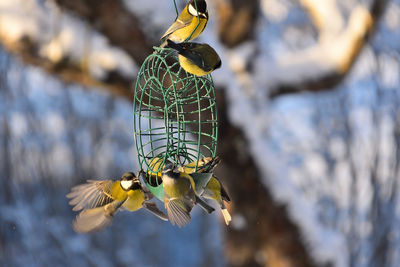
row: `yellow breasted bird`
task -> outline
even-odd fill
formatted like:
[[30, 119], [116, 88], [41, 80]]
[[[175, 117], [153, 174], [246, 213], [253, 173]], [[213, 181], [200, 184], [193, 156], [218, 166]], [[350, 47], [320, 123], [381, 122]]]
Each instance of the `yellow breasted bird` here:
[[222, 184], [217, 177], [213, 176], [212, 176], [210, 180], [206, 186], [201, 196], [205, 198], [214, 200], [215, 201], [220, 205], [221, 209], [226, 225], [229, 225], [230, 220], [231, 222], [231, 217], [224, 203], [224, 201], [230, 202], [230, 198]]
[[[194, 173], [196, 169], [197, 174], [198, 173], [204, 173], [211, 172], [220, 161], [219, 157], [218, 156], [216, 157], [205, 157], [201, 158], [197, 161], [194, 161], [187, 164], [183, 166], [178, 167], [178, 170], [185, 173], [190, 174]], [[163, 160], [163, 159], [156, 157], [154, 157], [148, 164], [149, 168], [147, 172], [148, 176], [154, 179], [161, 179], [161, 170], [160, 166], [162, 166]], [[197, 166], [197, 171], [196, 168], [196, 164]]]
[[[178, 168], [179, 170], [188, 174], [191, 174], [195, 172], [200, 173], [207, 173], [212, 172], [216, 165], [220, 163], [220, 160], [218, 156], [214, 157], [205, 157], [201, 158], [197, 161], [194, 161]], [[196, 168], [196, 164], [197, 166], [197, 171]]]
[[[223, 201], [229, 202], [230, 198], [227, 193], [227, 192], [218, 178], [213, 175], [201, 194], [202, 197], [216, 201], [220, 205], [221, 209], [226, 225], [228, 225], [231, 220], [231, 217]], [[211, 158], [213, 157], [206, 157], [199, 160], [198, 168], [198, 172], [212, 172], [216, 165], [220, 163], [219, 157]], [[183, 167], [178, 168], [180, 171], [184, 171], [185, 173], [190, 174], [194, 172], [197, 161], [188, 164]]]
[[86, 233], [100, 230], [111, 224], [113, 216], [121, 207], [132, 212], [142, 208], [146, 209], [161, 219], [166, 221], [168, 220], [165, 214], [159, 210], [156, 204], [148, 201], [154, 196], [149, 192], [145, 191], [136, 175], [131, 172], [125, 172], [122, 176], [120, 181], [108, 180], [101, 181], [89, 180], [84, 184], [73, 187], [71, 191], [67, 196], [70, 200], [69, 204], [73, 206], [74, 211], [82, 210], [73, 223], [73, 227], [76, 232], [82, 233]]
[[176, 20], [166, 31], [161, 38], [164, 42], [159, 46], [161, 47], [165, 46], [165, 39], [168, 39], [173, 41], [179, 43], [183, 42], [187, 40], [191, 40], [196, 38], [202, 33], [206, 26], [208, 21], [208, 14], [206, 2], [205, 0], [191, 0], [185, 7], [180, 14]]
[[164, 203], [170, 222], [177, 225], [178, 227], [182, 227], [190, 222], [190, 212], [195, 204], [197, 204], [207, 212], [210, 213], [215, 210], [202, 200], [197, 194], [195, 190], [195, 184], [192, 177], [184, 172], [180, 172], [176, 166], [172, 162], [167, 162], [163, 168], [162, 172], [162, 176], [164, 195]]
[[177, 50], [179, 62], [182, 68], [187, 72], [198, 76], [202, 76], [206, 75], [210, 73], [216, 69], [220, 68], [222, 63], [220, 58], [216, 51], [210, 46], [207, 44], [201, 43], [187, 42], [178, 44], [171, 41], [172, 40], [167, 40], [168, 46], [169, 47]]

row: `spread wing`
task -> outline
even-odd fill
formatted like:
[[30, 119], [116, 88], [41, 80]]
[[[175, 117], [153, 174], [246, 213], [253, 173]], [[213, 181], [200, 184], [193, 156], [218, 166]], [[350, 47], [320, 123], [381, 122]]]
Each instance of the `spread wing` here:
[[103, 229], [111, 224], [114, 215], [124, 202], [125, 201], [118, 201], [116, 200], [104, 206], [99, 207], [91, 209], [86, 209], [80, 212], [76, 218], [73, 223], [73, 227], [76, 232], [81, 233], [86, 233], [98, 231]]
[[181, 199], [176, 198], [172, 198], [170, 199], [166, 198], [165, 197], [164, 202], [170, 222], [173, 224], [175, 224], [179, 227], [185, 226], [185, 225], [189, 223], [191, 219], [190, 214], [190, 212], [193, 206]]
[[77, 211], [84, 209], [90, 209], [99, 207], [110, 203], [114, 200], [110, 193], [113, 182], [112, 180], [97, 181], [93, 180], [87, 180], [87, 183], [76, 186], [72, 188], [70, 193], [65, 196], [71, 199], [69, 203], [70, 205], [74, 206], [72, 210]]

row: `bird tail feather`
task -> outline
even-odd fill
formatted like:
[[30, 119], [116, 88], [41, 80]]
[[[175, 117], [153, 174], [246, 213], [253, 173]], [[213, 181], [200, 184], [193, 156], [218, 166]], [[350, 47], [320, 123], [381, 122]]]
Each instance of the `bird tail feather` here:
[[231, 218], [231, 216], [227, 209], [225, 208], [226, 209], [221, 209], [221, 211], [223, 215], [226, 225], [230, 225], [229, 224], [232, 219]]

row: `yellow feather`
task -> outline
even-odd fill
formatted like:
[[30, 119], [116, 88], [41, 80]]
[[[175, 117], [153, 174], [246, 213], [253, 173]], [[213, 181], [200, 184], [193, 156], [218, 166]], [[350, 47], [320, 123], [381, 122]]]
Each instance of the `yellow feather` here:
[[181, 66], [186, 72], [199, 76], [203, 76], [208, 74], [214, 70], [212, 69], [207, 72], [203, 70], [188, 59], [186, 57], [179, 55], [179, 61]]
[[113, 183], [111, 188], [110, 193], [113, 199], [120, 201], [124, 201], [128, 196], [126, 191], [124, 191], [120, 185], [120, 181], [117, 181]]
[[124, 202], [123, 207], [132, 212], [138, 210], [142, 207], [143, 202], [145, 201], [145, 197], [144, 193], [140, 190], [130, 190], [127, 195], [129, 196], [127, 200]]
[[176, 30], [169, 35], [168, 38], [169, 39], [175, 42], [179, 43], [184, 42], [191, 34], [191, 38], [188, 40], [192, 40], [198, 37], [203, 31], [207, 24], [207, 19], [201, 18], [200, 17], [200, 22], [197, 17], [194, 17], [189, 25], [186, 26]]

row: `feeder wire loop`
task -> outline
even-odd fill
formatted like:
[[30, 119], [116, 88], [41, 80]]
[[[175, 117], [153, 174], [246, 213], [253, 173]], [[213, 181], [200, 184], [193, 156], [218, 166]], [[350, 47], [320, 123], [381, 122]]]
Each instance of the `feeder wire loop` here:
[[148, 185], [156, 187], [161, 185], [160, 172], [167, 161], [173, 162], [178, 165], [185, 165], [205, 157], [216, 157], [218, 127], [217, 106], [213, 81], [211, 75], [201, 76], [196, 76], [187, 72], [181, 68], [176, 52], [170, 48], [154, 47], [155, 52], [147, 57], [139, 70], [134, 93], [134, 132], [139, 164], [147, 180]]

